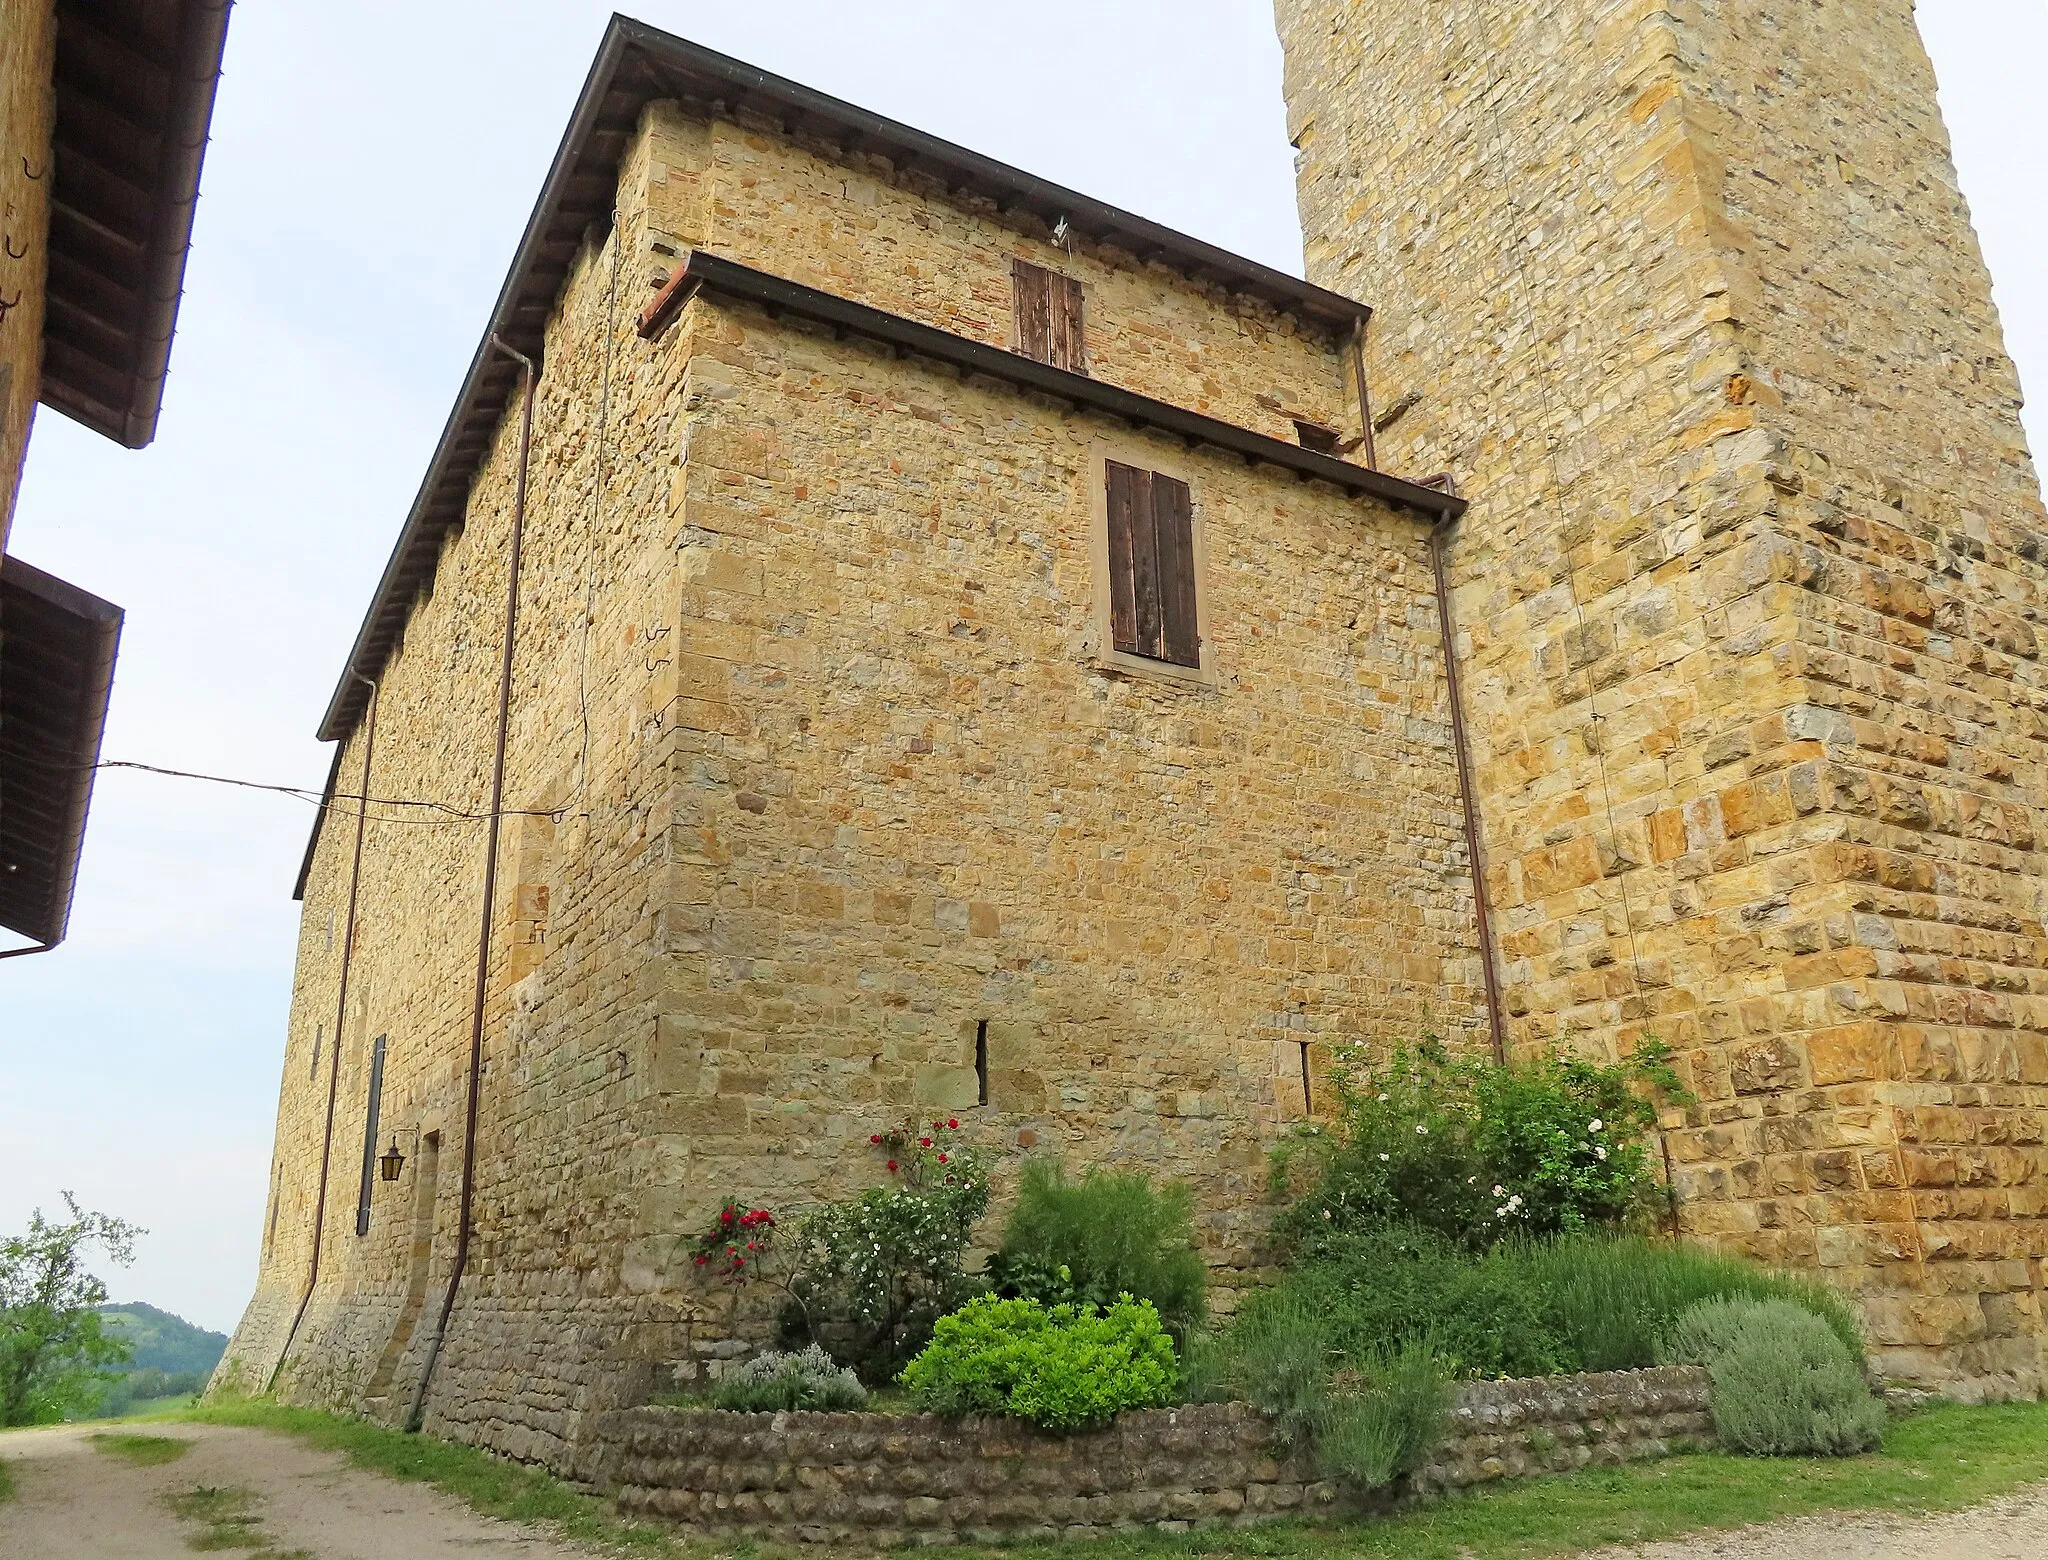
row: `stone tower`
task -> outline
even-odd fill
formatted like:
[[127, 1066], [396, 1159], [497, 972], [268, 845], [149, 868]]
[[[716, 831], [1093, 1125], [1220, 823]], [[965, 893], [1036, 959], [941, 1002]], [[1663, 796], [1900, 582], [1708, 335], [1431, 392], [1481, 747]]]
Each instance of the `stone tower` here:
[[1685, 1228], [1769, 1259], [1819, 1267], [1862, 1295], [1874, 1350], [1892, 1371], [1982, 1391], [2038, 1384], [2048, 1040], [2042, 806], [2048, 771], [2048, 675], [2040, 661], [2048, 536], [2008, 359], [1908, 0], [1277, 0], [1310, 279], [1375, 304], [1369, 374], [1387, 469], [1451, 473], [1472, 505], [1451, 542], [1452, 581], [1496, 947], [1512, 1043], [1526, 1047], [1574, 1032], [1621, 1050], [1654, 1033], [1682, 1055], [1700, 1102], [1667, 1138]]

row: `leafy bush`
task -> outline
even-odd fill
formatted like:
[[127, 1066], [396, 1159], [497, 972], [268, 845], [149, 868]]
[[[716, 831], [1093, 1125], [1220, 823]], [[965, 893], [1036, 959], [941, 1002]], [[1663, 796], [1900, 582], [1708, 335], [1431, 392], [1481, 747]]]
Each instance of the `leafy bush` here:
[[955, 1309], [980, 1286], [961, 1269], [973, 1226], [987, 1209], [987, 1178], [973, 1152], [957, 1145], [957, 1120], [940, 1120], [927, 1131], [878, 1134], [870, 1141], [885, 1159], [894, 1185], [868, 1188], [854, 1201], [819, 1208], [801, 1222], [793, 1255], [792, 1303], [784, 1316], [784, 1335], [792, 1342], [821, 1341], [869, 1383], [887, 1382], [927, 1341], [937, 1320]]
[[1426, 1339], [1457, 1376], [1516, 1377], [1641, 1367], [1657, 1362], [1658, 1343], [1697, 1302], [1720, 1295], [1790, 1302], [1814, 1314], [1859, 1358], [1862, 1347], [1855, 1320], [1841, 1298], [1825, 1286], [1672, 1240], [1600, 1235], [1508, 1241], [1476, 1254], [1431, 1231], [1391, 1228], [1364, 1235], [1326, 1236], [1278, 1286], [1245, 1302], [1233, 1335], [1269, 1327], [1268, 1313], [1312, 1316], [1337, 1365]]
[[1373, 1352], [1332, 1397], [1328, 1422], [1317, 1441], [1318, 1459], [1325, 1473], [1366, 1489], [1375, 1489], [1419, 1468], [1442, 1439], [1449, 1420], [1452, 1392], [1449, 1369], [1427, 1340], [1412, 1340], [1397, 1349]]
[[1443, 1436], [1451, 1401], [1451, 1369], [1426, 1335], [1390, 1346], [1345, 1347], [1340, 1319], [1306, 1293], [1282, 1292], [1250, 1309], [1215, 1347], [1219, 1380], [1269, 1415], [1283, 1438], [1314, 1448], [1322, 1472], [1367, 1490], [1380, 1487], [1419, 1466]]
[[857, 1410], [865, 1406], [868, 1394], [852, 1371], [839, 1366], [821, 1349], [814, 1345], [796, 1352], [767, 1351], [727, 1374], [716, 1386], [711, 1399], [718, 1408], [742, 1411], [822, 1410], [836, 1411]]
[[931, 1341], [903, 1371], [899, 1380], [925, 1410], [953, 1416], [975, 1412], [1015, 1416], [1049, 1429], [1071, 1430], [1104, 1424], [1125, 1409], [1160, 1406], [1170, 1402], [1177, 1380], [1174, 1348], [1153, 1305], [1123, 1296], [1104, 1311], [984, 1295], [936, 1323]]
[[1055, 1304], [1108, 1306], [1122, 1293], [1151, 1302], [1174, 1337], [1184, 1340], [1205, 1315], [1206, 1267], [1194, 1246], [1192, 1188], [1178, 1183], [1155, 1188], [1147, 1174], [1096, 1167], [1071, 1181], [1058, 1160], [1038, 1159], [1024, 1165], [1015, 1206], [1005, 1228], [1001, 1246], [989, 1263], [988, 1276], [997, 1294]]
[[1875, 1448], [1881, 1439], [1887, 1413], [1867, 1388], [1858, 1358], [1827, 1323], [1810, 1311], [1785, 1301], [1738, 1298], [1706, 1301], [1683, 1314], [1661, 1351], [1667, 1362], [1704, 1364], [1712, 1379], [1712, 1403], [1717, 1431], [1724, 1444], [1759, 1455], [1849, 1455]]
[[1631, 1237], [1587, 1237], [1515, 1244], [1503, 1250], [1518, 1279], [1540, 1303], [1572, 1357], [1574, 1369], [1598, 1371], [1641, 1367], [1658, 1359], [1658, 1341], [1670, 1334], [1681, 1317], [1704, 1300], [1721, 1297], [1788, 1302], [1820, 1318], [1854, 1358], [1862, 1358], [1863, 1344], [1857, 1319], [1841, 1294], [1821, 1282], [1770, 1269], [1680, 1241]]
[[1641, 1092], [1647, 1085], [1677, 1097], [1684, 1093], [1661, 1045], [1648, 1041], [1626, 1062], [1607, 1066], [1556, 1051], [1505, 1064], [1452, 1055], [1432, 1039], [1373, 1063], [1357, 1045], [1343, 1052], [1332, 1077], [1337, 1119], [1328, 1127], [1307, 1127], [1281, 1150], [1275, 1174], [1284, 1186], [1305, 1172], [1312, 1184], [1282, 1219], [1282, 1231], [1303, 1240], [1416, 1225], [1478, 1250], [1513, 1235], [1541, 1236], [1623, 1226], [1644, 1214], [1657, 1193], [1645, 1136], [1655, 1121], [1655, 1105]]

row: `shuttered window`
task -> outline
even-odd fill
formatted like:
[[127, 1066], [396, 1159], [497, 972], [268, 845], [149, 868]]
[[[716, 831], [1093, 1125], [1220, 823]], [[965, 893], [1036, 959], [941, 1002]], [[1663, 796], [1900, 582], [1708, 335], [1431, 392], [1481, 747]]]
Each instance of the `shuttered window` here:
[[1107, 460], [1107, 530], [1112, 642], [1115, 650], [1190, 668], [1200, 667], [1200, 638], [1197, 625], [1195, 567], [1190, 489], [1185, 481]]
[[370, 1229], [373, 1181], [376, 1168], [377, 1140], [380, 1110], [382, 1075], [384, 1068], [387, 1038], [381, 1035], [373, 1043], [367, 1098], [364, 1141], [356, 1229], [358, 1236], [366, 1235]]
[[1083, 287], [1078, 280], [1016, 258], [1013, 262], [1014, 313], [1018, 353], [1055, 367], [1079, 373], [1086, 373], [1083, 333]]

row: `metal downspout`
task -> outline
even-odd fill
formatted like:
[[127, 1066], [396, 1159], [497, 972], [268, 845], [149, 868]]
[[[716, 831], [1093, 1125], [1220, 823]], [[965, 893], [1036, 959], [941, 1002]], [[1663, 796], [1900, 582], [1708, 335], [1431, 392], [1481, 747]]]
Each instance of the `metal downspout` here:
[[468, 1255], [472, 1230], [474, 1177], [489, 963], [514, 662], [535, 381], [535, 364], [493, 333], [489, 343], [522, 366], [524, 394], [510, 542], [505, 623], [497, 712], [471, 1037], [457, 1245], [448, 1285], [403, 1428], [409, 1433], [417, 1432], [423, 1423], [426, 1397], [441, 1351]]
[[264, 1386], [269, 1394], [288, 1356], [317, 1286], [324, 1232], [324, 1215], [329, 1183], [332, 1136], [337, 1097], [339, 1063], [343, 1048], [350, 974], [355, 941], [360, 877], [364, 847], [379, 688], [373, 679], [359, 678], [372, 690], [365, 720], [365, 744], [346, 918], [337, 1004], [336, 1032], [330, 1051], [330, 1071], [310, 1266], [306, 1287], [281, 1351]]

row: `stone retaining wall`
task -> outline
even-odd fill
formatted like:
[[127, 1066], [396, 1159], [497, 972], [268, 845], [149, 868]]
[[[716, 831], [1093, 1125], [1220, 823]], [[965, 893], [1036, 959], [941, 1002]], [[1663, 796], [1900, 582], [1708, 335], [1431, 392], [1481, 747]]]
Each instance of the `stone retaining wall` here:
[[[671, 1408], [641, 1408], [604, 1415], [596, 1422], [592, 1467], [596, 1482], [616, 1489], [620, 1511], [708, 1530], [788, 1541], [922, 1543], [1013, 1537], [1082, 1537], [1142, 1525], [1172, 1531], [1334, 1510], [1342, 1495], [1305, 1457], [1277, 1449], [1270, 1423], [1247, 1404], [1222, 1404], [1127, 1414], [1103, 1431], [1057, 1437], [1009, 1420], [814, 1413], [750, 1414]], [[1413, 1499], [1493, 1478], [1658, 1456], [1712, 1440], [1705, 1371], [1681, 1368], [1543, 1380], [1461, 1384], [1449, 1440], [1400, 1498]]]
[[1563, 1377], [1460, 1384], [1447, 1441], [1412, 1481], [1411, 1494], [1420, 1497], [1495, 1479], [1658, 1457], [1711, 1444], [1715, 1440], [1708, 1373], [1701, 1367], [1683, 1366]]

